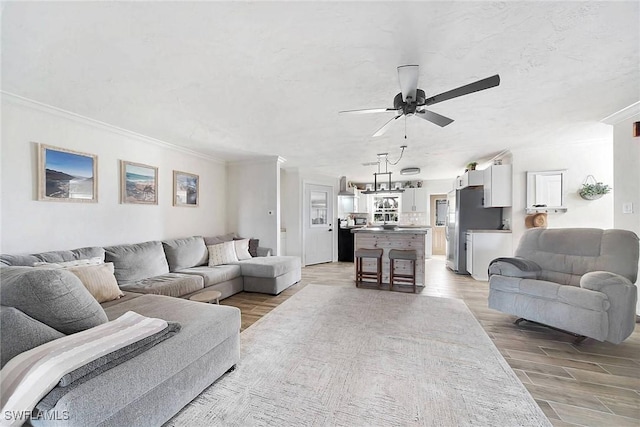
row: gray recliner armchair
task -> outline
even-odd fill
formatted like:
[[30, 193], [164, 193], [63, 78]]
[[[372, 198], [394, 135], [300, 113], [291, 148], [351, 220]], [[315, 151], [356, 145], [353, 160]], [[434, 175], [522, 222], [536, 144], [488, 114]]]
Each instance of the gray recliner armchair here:
[[586, 337], [618, 344], [627, 338], [634, 330], [636, 317], [637, 288], [634, 284], [638, 271], [639, 243], [638, 236], [631, 231], [611, 229], [607, 230], [589, 228], [547, 229], [535, 228], [525, 232], [512, 258], [498, 258], [489, 264], [490, 281], [489, 307], [519, 317], [516, 324], [524, 320], [536, 322], [578, 335], [579, 341]]

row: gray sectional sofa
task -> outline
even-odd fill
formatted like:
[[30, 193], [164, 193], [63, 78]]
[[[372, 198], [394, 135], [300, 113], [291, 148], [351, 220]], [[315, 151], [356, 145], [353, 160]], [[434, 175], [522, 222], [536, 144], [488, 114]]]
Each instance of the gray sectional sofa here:
[[[2, 365], [17, 354], [60, 337], [115, 319], [128, 311], [179, 323], [182, 331], [138, 355], [80, 384], [65, 394], [53, 405], [38, 406], [39, 417], [30, 421], [35, 425], [85, 426], [89, 425], [112, 426], [160, 426], [239, 361], [240, 312], [237, 308], [189, 301], [189, 297], [206, 289], [218, 289], [224, 298], [243, 290], [276, 294], [300, 280], [301, 272], [300, 259], [295, 257], [259, 257], [208, 268], [207, 248], [201, 236], [162, 242], [158, 241], [106, 247], [95, 247], [27, 255], [0, 255], [0, 301], [2, 350]], [[37, 262], [62, 262], [99, 257], [114, 264], [114, 274], [125, 297], [100, 304], [95, 300], [76, 276], [68, 271], [31, 267]]]

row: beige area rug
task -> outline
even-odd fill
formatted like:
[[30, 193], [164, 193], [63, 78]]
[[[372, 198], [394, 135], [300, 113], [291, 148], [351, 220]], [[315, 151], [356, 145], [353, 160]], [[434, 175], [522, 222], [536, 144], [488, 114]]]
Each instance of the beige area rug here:
[[309, 285], [241, 334], [241, 361], [235, 371], [227, 374], [204, 392], [166, 424], [170, 426], [214, 425], [219, 426], [498, 426], [552, 426], [462, 301], [385, 291], [316, 285]]

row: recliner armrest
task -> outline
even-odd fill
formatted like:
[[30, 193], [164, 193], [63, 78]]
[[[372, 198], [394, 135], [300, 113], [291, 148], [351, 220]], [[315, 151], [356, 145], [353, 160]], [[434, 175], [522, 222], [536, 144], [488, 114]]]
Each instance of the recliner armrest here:
[[611, 272], [603, 271], [595, 271], [584, 274], [580, 280], [580, 287], [588, 290], [601, 292], [606, 295], [609, 301], [609, 332], [606, 340], [615, 344], [622, 342], [625, 339], [634, 331], [636, 315], [637, 288], [630, 280], [623, 276]]
[[271, 248], [261, 247], [257, 247], [256, 252], [258, 257], [267, 257], [272, 255], [272, 250]]
[[489, 276], [496, 275], [524, 278], [537, 279], [542, 268], [535, 262], [518, 257], [502, 257], [493, 260], [489, 265], [488, 271]]
[[606, 271], [593, 271], [583, 275], [580, 280], [580, 287], [591, 290], [602, 292], [606, 294], [606, 287], [624, 285], [629, 286], [634, 286], [631, 281], [624, 277], [615, 273]]

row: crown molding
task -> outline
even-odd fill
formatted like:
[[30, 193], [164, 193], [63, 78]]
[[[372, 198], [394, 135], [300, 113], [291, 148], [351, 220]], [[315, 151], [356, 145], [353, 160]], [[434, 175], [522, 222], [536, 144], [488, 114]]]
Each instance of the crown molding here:
[[286, 159], [280, 156], [270, 155], [266, 155], [264, 156], [252, 157], [244, 159], [229, 161], [226, 163], [230, 166], [245, 166], [249, 165], [270, 164], [276, 165], [286, 162]]
[[228, 164], [225, 160], [171, 143], [144, 135], [75, 113], [8, 92], [0, 90], [2, 99], [24, 107], [50, 114], [107, 131], [123, 136], [137, 139], [142, 142], [201, 158], [222, 165]]
[[602, 119], [601, 122], [606, 123], [604, 124], [614, 125], [630, 118], [636, 115], [640, 114], [640, 100]]

